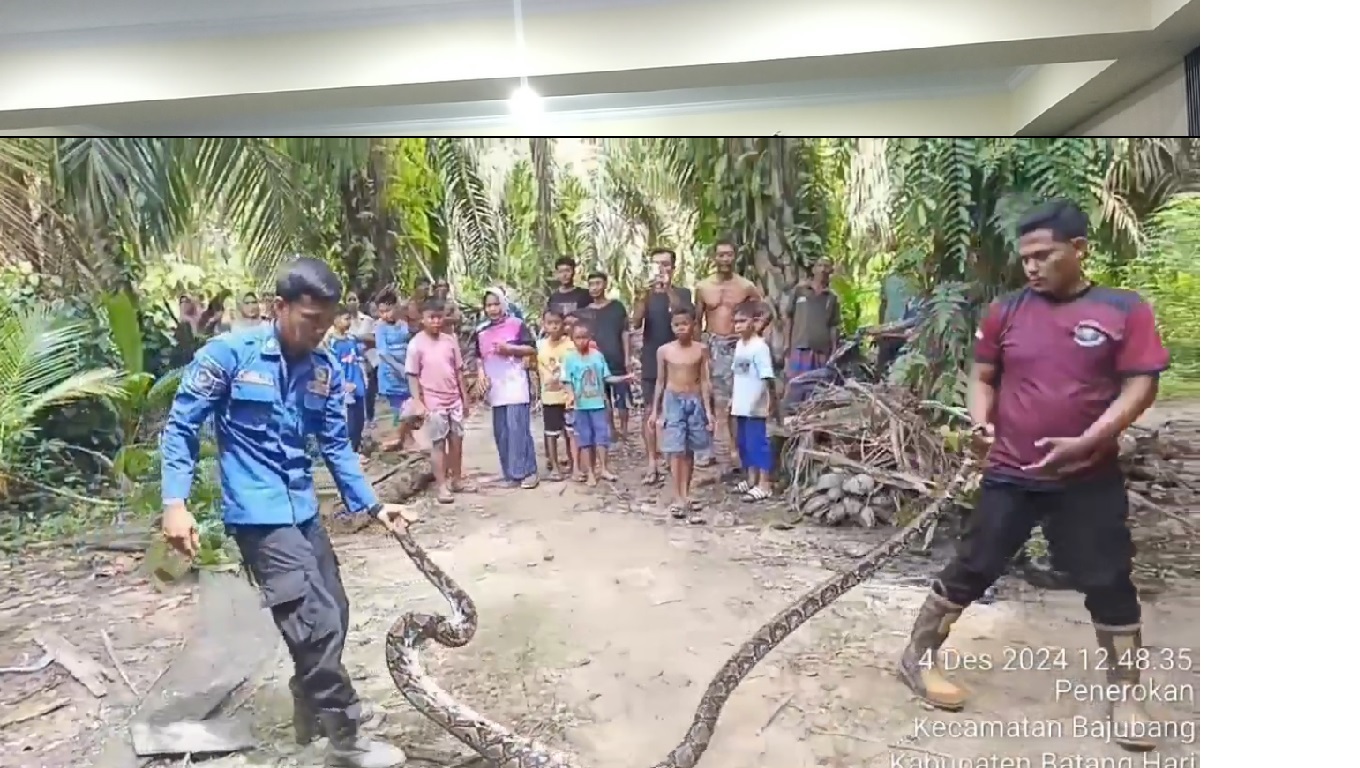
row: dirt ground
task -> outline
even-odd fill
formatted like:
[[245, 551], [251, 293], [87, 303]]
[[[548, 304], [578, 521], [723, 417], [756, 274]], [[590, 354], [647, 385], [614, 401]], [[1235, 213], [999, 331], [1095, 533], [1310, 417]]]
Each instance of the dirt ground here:
[[[448, 689], [489, 716], [578, 756], [582, 767], [653, 765], [678, 741], [708, 680], [738, 644], [777, 611], [887, 533], [771, 527], [777, 508], [720, 503], [721, 487], [710, 482], [706, 525], [678, 523], [664, 515], [664, 495], [636, 487], [637, 467], [630, 461], [619, 468], [625, 479], [610, 490], [546, 483], [532, 492], [482, 489], [422, 521], [415, 532], [436, 560], [474, 595], [480, 615], [480, 633], [461, 653], [433, 647], [422, 658]], [[703, 765], [712, 768], [859, 766], [1011, 765], [1062, 768], [1143, 764], [1109, 762], [1127, 756], [1095, 730], [1102, 707], [1083, 686], [1103, 680], [1087, 655], [1095, 646], [1079, 595], [1007, 584], [999, 601], [971, 608], [952, 634], [959, 660], [994, 662], [993, 671], [965, 670], [956, 676], [976, 693], [969, 713], [928, 712], [908, 697], [892, 670], [934, 563], [921, 562], [858, 588], [803, 627], [758, 666], [729, 702]], [[133, 682], [145, 691], [192, 623], [189, 592], [156, 593], [118, 556], [73, 555], [0, 564], [0, 667], [31, 663], [43, 653], [27, 639], [34, 631], [56, 631], [105, 664], [111, 664], [96, 626], [103, 627]], [[361, 692], [386, 709], [383, 735], [435, 764], [461, 764], [467, 750], [407, 705], [393, 687], [384, 664], [381, 638], [402, 611], [446, 611], [444, 602], [391, 541], [364, 532], [336, 540], [354, 610], [347, 662]], [[130, 695], [119, 681], [100, 702], [54, 665], [38, 673], [0, 675], [0, 766], [77, 766], [104, 724], [126, 710]], [[1185, 698], [1150, 705], [1169, 733], [1156, 755], [1192, 767], [1198, 755], [1199, 605], [1197, 581], [1167, 585], [1147, 602], [1145, 619], [1153, 695]], [[210, 762], [220, 766], [320, 764], [319, 747], [297, 749], [288, 738], [287, 661], [281, 647], [272, 673], [259, 682], [249, 702], [264, 747]], [[466, 439], [468, 471], [487, 478], [496, 472], [488, 418], [472, 422]], [[8, 726], [3, 723], [65, 699], [64, 706]], [[1016, 653], [1021, 648], [1047, 649], [1034, 657]], [[1153, 417], [1187, 415], [1179, 408]]]

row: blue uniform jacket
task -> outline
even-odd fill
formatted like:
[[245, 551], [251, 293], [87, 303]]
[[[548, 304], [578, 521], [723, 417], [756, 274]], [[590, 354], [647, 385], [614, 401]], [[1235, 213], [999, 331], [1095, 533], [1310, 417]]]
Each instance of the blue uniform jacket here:
[[378, 393], [384, 395], [409, 396], [409, 389], [405, 369], [406, 354], [411, 333], [406, 323], [402, 322], [394, 323], [379, 322], [375, 328], [375, 345], [380, 360], [378, 370]]
[[339, 363], [344, 382], [354, 385], [355, 389], [347, 398], [347, 402], [361, 401], [366, 392], [366, 377], [363, 367], [363, 347], [356, 337], [348, 334], [342, 336], [332, 336], [328, 343], [330, 353]]
[[310, 459], [306, 451], [306, 437], [314, 434], [347, 510], [358, 513], [379, 503], [348, 441], [343, 377], [338, 362], [327, 352], [317, 349], [305, 361], [290, 364], [284, 358], [272, 324], [224, 334], [208, 341], [188, 367], [169, 413], [162, 439], [162, 495], [165, 502], [188, 499], [199, 450], [199, 433], [204, 422], [212, 415], [217, 438], [226, 525], [284, 525], [304, 523], [319, 514]]

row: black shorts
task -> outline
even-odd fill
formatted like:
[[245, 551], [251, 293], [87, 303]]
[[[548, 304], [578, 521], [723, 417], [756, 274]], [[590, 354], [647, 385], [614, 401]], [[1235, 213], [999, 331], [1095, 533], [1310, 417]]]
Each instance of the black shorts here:
[[566, 405], [555, 405], [543, 404], [542, 409], [543, 424], [545, 435], [554, 436], [562, 434], [566, 428]]
[[607, 395], [612, 399], [614, 409], [624, 411], [630, 410], [631, 406], [631, 383], [624, 381], [613, 383], [606, 384]]
[[641, 386], [644, 410], [649, 412], [652, 410], [656, 393], [657, 379], [648, 379], [644, 378], [641, 382]]

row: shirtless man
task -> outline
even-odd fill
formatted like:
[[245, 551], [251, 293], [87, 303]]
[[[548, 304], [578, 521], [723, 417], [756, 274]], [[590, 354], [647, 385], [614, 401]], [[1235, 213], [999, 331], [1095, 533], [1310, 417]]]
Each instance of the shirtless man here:
[[710, 353], [714, 401], [714, 412], [720, 416], [715, 431], [727, 442], [731, 466], [740, 467], [735, 439], [735, 418], [730, 415], [733, 378], [733, 355], [739, 337], [734, 328], [734, 313], [737, 307], [749, 301], [760, 302], [764, 299], [755, 283], [735, 273], [736, 247], [732, 240], [722, 239], [715, 243], [713, 257], [716, 270], [714, 275], [701, 281], [695, 289], [695, 305], [700, 312], [699, 329]]
[[714, 420], [711, 404], [712, 392], [708, 351], [704, 344], [695, 340], [695, 311], [687, 306], [672, 311], [672, 330], [676, 339], [658, 348], [656, 356], [658, 379], [651, 411], [652, 427], [659, 432], [662, 451], [668, 455], [675, 484], [675, 499], [668, 509], [674, 518], [683, 518], [700, 507], [689, 497], [695, 455], [711, 448], [711, 430]]

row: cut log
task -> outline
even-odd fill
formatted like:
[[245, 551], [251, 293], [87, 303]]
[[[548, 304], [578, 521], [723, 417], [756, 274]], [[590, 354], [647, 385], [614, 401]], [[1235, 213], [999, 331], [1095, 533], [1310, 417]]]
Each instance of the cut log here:
[[[277, 632], [255, 589], [233, 572], [199, 572], [197, 619], [193, 634], [186, 641], [184, 648], [139, 704], [131, 718], [131, 723], [162, 724], [208, 719], [219, 709], [229, 696], [276, 655], [280, 642]], [[128, 733], [129, 727], [111, 731], [92, 763], [97, 768], [139, 768], [150, 761], [137, 755]]]

